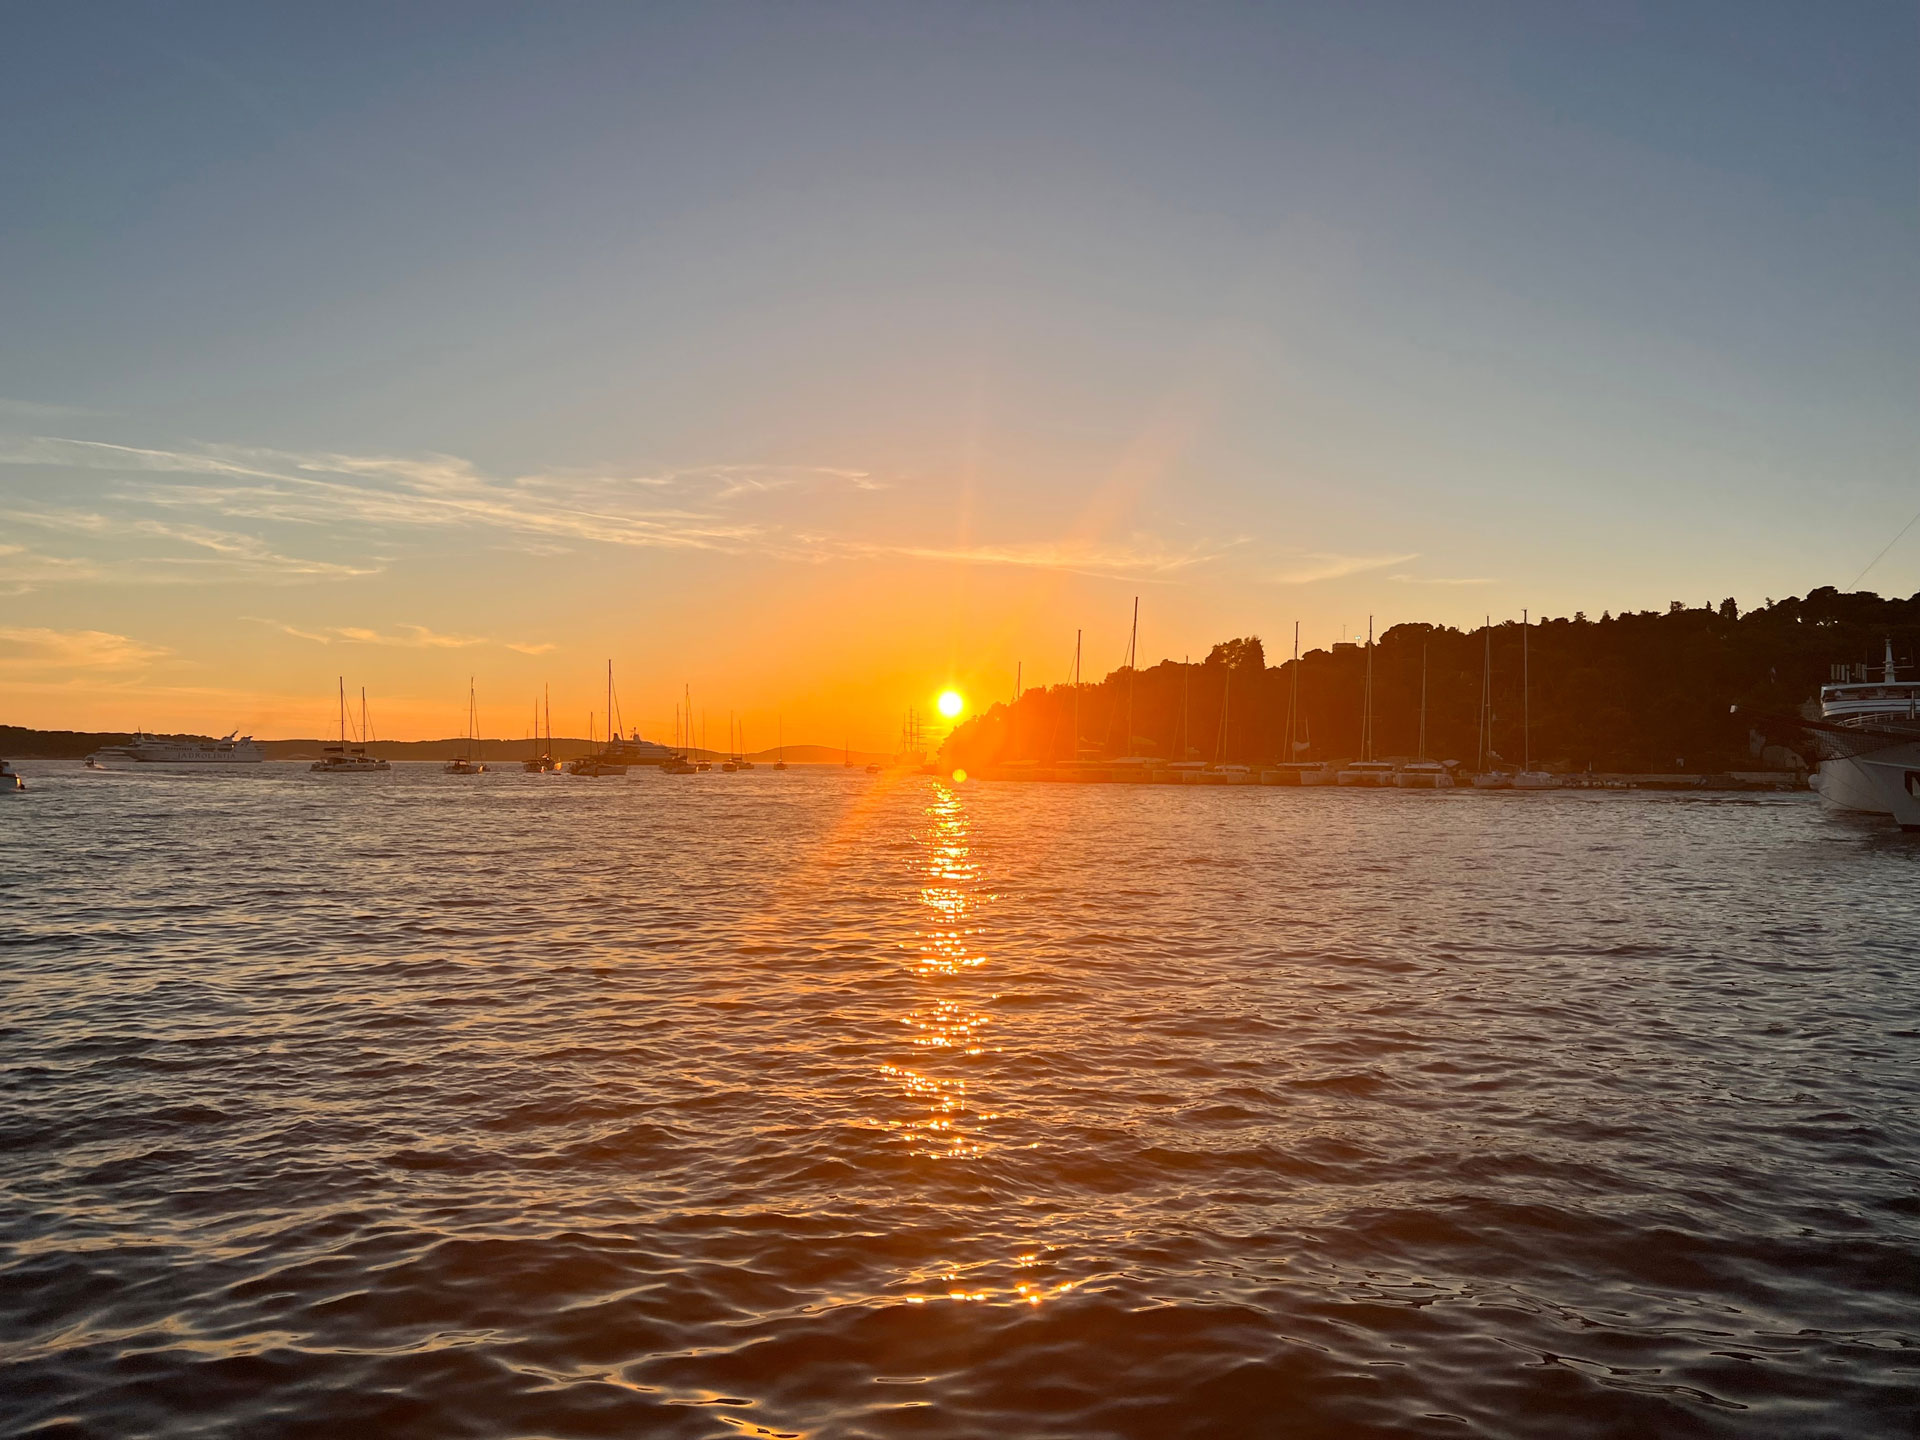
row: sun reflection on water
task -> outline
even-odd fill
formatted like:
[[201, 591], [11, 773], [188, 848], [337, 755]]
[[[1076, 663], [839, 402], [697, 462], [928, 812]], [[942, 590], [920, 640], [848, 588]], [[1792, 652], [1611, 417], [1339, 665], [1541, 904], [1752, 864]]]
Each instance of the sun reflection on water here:
[[[989, 1053], [983, 1034], [990, 1018], [963, 989], [956, 993], [950, 985], [980, 970], [987, 958], [979, 951], [975, 911], [979, 900], [980, 876], [972, 845], [967, 812], [954, 787], [935, 780], [924, 813], [925, 824], [915, 835], [921, 849], [918, 900], [924, 911], [910, 965], [913, 974], [929, 986], [924, 998], [900, 1018], [915, 1047], [928, 1053], [924, 1065], [970, 1059]], [[970, 1101], [965, 1076], [940, 1075], [888, 1062], [880, 1070], [922, 1114], [890, 1126], [910, 1137], [914, 1153], [937, 1159], [962, 1159], [980, 1156], [989, 1148], [977, 1126], [998, 1117], [978, 1110]]]
[[[904, 1103], [910, 1117], [883, 1123], [920, 1158], [963, 1164], [989, 1156], [1002, 1143], [990, 1138], [1001, 1114], [981, 1107], [982, 1096], [970, 1089], [970, 1075], [992, 1074], [991, 1059], [1000, 1049], [988, 1042], [990, 966], [982, 942], [981, 911], [995, 898], [982, 871], [969, 813], [956, 784], [934, 779], [916, 833], [919, 924], [904, 961], [917, 986], [916, 998], [898, 1018], [916, 1055], [880, 1064], [880, 1071]], [[1085, 1281], [1065, 1276], [1066, 1256], [1043, 1243], [1038, 1248], [917, 1266], [901, 1277], [895, 1297], [916, 1305], [935, 1301], [1036, 1306], [1069, 1293]]]

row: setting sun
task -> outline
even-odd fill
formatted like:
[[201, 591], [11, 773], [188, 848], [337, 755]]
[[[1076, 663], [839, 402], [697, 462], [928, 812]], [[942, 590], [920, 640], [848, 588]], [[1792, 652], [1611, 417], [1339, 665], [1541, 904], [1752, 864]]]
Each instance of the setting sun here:
[[950, 719], [958, 716], [964, 708], [964, 699], [957, 691], [948, 690], [941, 693], [937, 702], [938, 709], [941, 715]]

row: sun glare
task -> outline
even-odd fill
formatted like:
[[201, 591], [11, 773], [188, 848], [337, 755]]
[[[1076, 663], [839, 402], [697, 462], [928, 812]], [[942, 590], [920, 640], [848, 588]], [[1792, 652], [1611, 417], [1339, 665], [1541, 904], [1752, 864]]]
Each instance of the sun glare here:
[[940, 694], [937, 703], [940, 714], [950, 719], [958, 716], [964, 708], [964, 700], [958, 691], [948, 690]]

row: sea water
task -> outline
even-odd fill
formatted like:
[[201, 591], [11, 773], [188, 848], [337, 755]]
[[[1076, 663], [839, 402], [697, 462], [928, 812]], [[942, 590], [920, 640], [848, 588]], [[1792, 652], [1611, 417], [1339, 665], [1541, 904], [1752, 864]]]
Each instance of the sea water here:
[[276, 763], [213, 773], [113, 772], [26, 763], [27, 793], [0, 797], [0, 1420], [6, 1433], [120, 1436], [1904, 1436], [1915, 1433], [1920, 1370], [1920, 842], [1800, 796], [1668, 796], [988, 784], [827, 768], [686, 777], [445, 776], [429, 765], [343, 778]]

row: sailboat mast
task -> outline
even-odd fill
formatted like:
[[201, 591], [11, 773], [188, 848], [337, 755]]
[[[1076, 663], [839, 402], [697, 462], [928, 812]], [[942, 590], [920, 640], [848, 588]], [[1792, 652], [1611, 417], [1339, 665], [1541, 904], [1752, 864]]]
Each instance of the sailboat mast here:
[[1137, 670], [1137, 639], [1139, 599], [1136, 595], [1134, 601], [1128, 663], [1128, 693], [1126, 755], [1130, 759], [1133, 754], [1134, 712], [1134, 687]]
[[1074, 669], [1073, 698], [1073, 731], [1071, 743], [1070, 763], [1077, 764], [1079, 760], [1080, 736], [1080, 702], [1082, 630], [1077, 629]]
[[1229, 741], [1230, 731], [1231, 665], [1230, 657], [1223, 666], [1224, 681], [1223, 694], [1223, 704], [1219, 742], [1216, 748], [1216, 763], [1226, 763], [1230, 756]]
[[1363, 760], [1371, 761], [1373, 757], [1373, 618], [1370, 614], [1368, 624], [1363, 719]]
[[1420, 717], [1418, 747], [1418, 759], [1423, 762], [1426, 758], [1427, 708], [1428, 684], [1428, 645], [1423, 641], [1422, 658], [1422, 680]]
[[1490, 747], [1490, 673], [1491, 651], [1491, 623], [1488, 615], [1483, 626], [1483, 676], [1480, 703], [1479, 747], [1476, 767], [1477, 771], [1484, 771]]
[[339, 679], [339, 717], [340, 743], [343, 754], [345, 750], [346, 730], [346, 715], [344, 695], [344, 679], [342, 675]]
[[1293, 654], [1287, 729], [1286, 762], [1290, 763], [1296, 760], [1297, 754], [1295, 749], [1297, 718], [1300, 664], [1299, 653], [1299, 635], [1300, 623], [1297, 619], [1294, 626]]
[[1530, 692], [1529, 651], [1530, 622], [1528, 612], [1523, 609], [1523, 762], [1522, 769], [1530, 771]]

